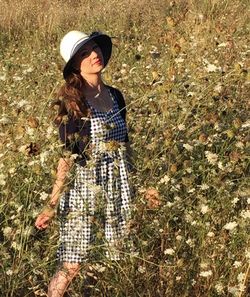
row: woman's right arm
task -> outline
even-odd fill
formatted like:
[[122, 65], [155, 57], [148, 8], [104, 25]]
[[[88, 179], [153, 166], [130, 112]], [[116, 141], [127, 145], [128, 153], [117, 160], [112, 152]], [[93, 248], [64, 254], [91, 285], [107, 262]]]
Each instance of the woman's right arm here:
[[64, 184], [65, 186], [65, 181], [70, 170], [73, 164], [73, 159], [69, 158], [60, 158], [58, 164], [57, 170], [56, 179], [55, 183], [54, 183], [51, 195], [51, 200], [50, 198], [49, 206], [55, 208], [58, 202], [60, 196], [63, 190]]
[[44, 229], [48, 227], [49, 223], [54, 216], [56, 207], [59, 201], [60, 196], [63, 191], [64, 186], [69, 172], [72, 166], [74, 161], [70, 158], [60, 158], [58, 164], [56, 178], [48, 204], [46, 205], [42, 211], [38, 216], [36, 220], [35, 225], [39, 230]]

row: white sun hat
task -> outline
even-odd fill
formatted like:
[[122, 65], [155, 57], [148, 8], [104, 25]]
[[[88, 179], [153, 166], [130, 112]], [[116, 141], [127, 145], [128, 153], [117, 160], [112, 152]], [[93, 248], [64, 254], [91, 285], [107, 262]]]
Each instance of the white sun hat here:
[[107, 35], [100, 32], [93, 32], [89, 35], [79, 31], [69, 31], [62, 39], [60, 45], [60, 53], [66, 63], [63, 70], [63, 75], [66, 80], [68, 75], [72, 72], [72, 62], [75, 55], [81, 48], [85, 44], [91, 40], [95, 41], [100, 48], [103, 56], [104, 62], [104, 67], [106, 66], [110, 58], [112, 50], [112, 43], [111, 38]]

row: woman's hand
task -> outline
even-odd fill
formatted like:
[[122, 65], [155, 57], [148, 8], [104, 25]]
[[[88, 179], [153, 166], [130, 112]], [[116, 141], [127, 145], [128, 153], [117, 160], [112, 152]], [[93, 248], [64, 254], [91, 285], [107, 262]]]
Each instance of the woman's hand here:
[[54, 217], [55, 211], [54, 209], [47, 207], [38, 215], [38, 216], [35, 223], [36, 228], [40, 229], [38, 230], [46, 229], [48, 226], [53, 217]]

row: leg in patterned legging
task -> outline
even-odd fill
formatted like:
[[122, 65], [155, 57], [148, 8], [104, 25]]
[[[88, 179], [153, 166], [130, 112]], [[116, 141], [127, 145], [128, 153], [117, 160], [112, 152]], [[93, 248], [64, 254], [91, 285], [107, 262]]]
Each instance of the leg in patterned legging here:
[[72, 280], [78, 273], [80, 269], [80, 264], [78, 263], [68, 263], [64, 262], [62, 267], [53, 277], [49, 285], [48, 290], [48, 297], [63, 297], [64, 294], [67, 288]]

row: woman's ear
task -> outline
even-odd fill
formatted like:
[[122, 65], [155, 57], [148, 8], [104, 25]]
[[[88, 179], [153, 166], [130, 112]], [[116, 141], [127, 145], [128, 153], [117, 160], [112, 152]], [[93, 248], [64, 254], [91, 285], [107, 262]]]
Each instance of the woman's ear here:
[[76, 74], [80, 74], [80, 70], [75, 68], [72, 68], [72, 72]]
[[80, 74], [80, 70], [75, 66], [77, 65], [72, 64], [71, 67], [70, 72], [76, 74]]
[[71, 61], [71, 65], [70, 68], [71, 66], [71, 71], [74, 73], [79, 74], [80, 72], [80, 66], [79, 62], [75, 59], [73, 59], [72, 63]]

